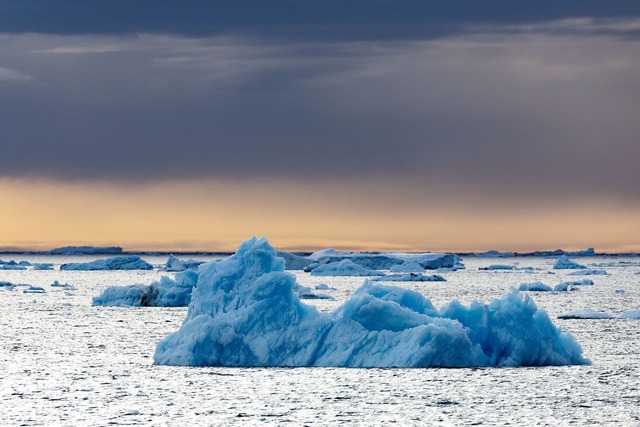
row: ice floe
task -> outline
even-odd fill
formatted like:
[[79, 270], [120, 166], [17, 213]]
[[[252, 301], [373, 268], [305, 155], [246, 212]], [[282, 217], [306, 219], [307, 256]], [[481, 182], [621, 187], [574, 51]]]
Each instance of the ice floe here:
[[70, 263], [62, 264], [60, 268], [62, 270], [81, 270], [85, 271], [100, 270], [149, 270], [153, 269], [153, 266], [136, 255], [128, 255], [126, 256], [104, 259], [83, 263]]
[[439, 275], [428, 275], [413, 273], [407, 274], [389, 274], [384, 276], [378, 277], [371, 279], [373, 281], [400, 282], [443, 282], [447, 280], [444, 277]]
[[555, 269], [584, 269], [587, 267], [585, 266], [577, 263], [569, 259], [567, 255], [563, 255], [558, 258], [553, 267]]

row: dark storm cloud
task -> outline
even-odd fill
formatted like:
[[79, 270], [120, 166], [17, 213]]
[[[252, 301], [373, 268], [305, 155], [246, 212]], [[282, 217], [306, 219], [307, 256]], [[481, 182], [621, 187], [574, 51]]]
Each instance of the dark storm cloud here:
[[[345, 2], [287, 2], [285, 7], [273, 2], [201, 2], [199, 14], [191, 7], [177, 9], [168, 3], [139, 1], [119, 2], [0, 2], [0, 32], [19, 33], [0, 37], [0, 176], [81, 180], [146, 181], [181, 179], [276, 179], [311, 180], [388, 179], [403, 193], [409, 182], [447, 189], [466, 188], [486, 193], [582, 196], [601, 194], [638, 201], [640, 173], [635, 163], [640, 156], [638, 120], [640, 49], [631, 36], [638, 29], [634, 2], [537, 2], [519, 9], [502, 7], [508, 2], [445, 2], [404, 2], [401, 9], [392, 1], [353, 2], [348, 10], [336, 6]], [[610, 18], [627, 14], [624, 20]]]
[[471, 25], [539, 22], [579, 17], [605, 18], [639, 16], [640, 3], [628, 0], [545, 0], [531, 1], [495, 0], [488, 1], [468, 0], [445, 1], [441, 0], [299, 0], [187, 0], [173, 1], [151, 0], [66, 0], [59, 1], [41, 0], [2, 0], [0, 4], [0, 32], [17, 33], [43, 33], [73, 35], [88, 34], [165, 33], [198, 36], [229, 34], [241, 34], [258, 37], [267, 36], [343, 40], [428, 38], [458, 32]]

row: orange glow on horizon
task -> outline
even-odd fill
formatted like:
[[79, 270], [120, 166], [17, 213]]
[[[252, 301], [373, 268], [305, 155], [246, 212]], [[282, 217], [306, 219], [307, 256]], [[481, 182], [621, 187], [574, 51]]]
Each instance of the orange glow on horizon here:
[[200, 251], [233, 251], [240, 242], [253, 235], [266, 237], [278, 249], [310, 251], [331, 247], [343, 250], [419, 251], [461, 252], [494, 250], [521, 251], [562, 249], [576, 250], [594, 246], [598, 252], [617, 252], [640, 251], [640, 229], [637, 225], [640, 207], [594, 201], [560, 204], [520, 203], [516, 206], [495, 205], [461, 197], [452, 202], [445, 194], [403, 203], [402, 199], [367, 183], [344, 186], [295, 183], [166, 183], [141, 186], [66, 183], [18, 180], [0, 180], [0, 196], [3, 224], [0, 234], [0, 248], [19, 248], [25, 250], [45, 250], [65, 245], [122, 246], [127, 250]]

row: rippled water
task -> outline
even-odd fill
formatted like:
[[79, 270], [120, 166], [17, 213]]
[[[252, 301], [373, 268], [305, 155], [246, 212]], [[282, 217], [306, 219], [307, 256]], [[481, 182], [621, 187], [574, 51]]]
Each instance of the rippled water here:
[[[68, 272], [58, 271], [0, 271], [0, 280], [44, 287], [46, 294], [27, 294], [22, 286], [12, 290], [0, 289], [0, 365], [1, 369], [0, 410], [3, 425], [224, 425], [236, 424], [355, 425], [397, 424], [402, 425], [640, 425], [640, 320], [555, 320], [556, 324], [574, 334], [593, 364], [589, 366], [485, 369], [191, 368], [151, 365], [156, 342], [179, 327], [187, 309], [91, 307], [91, 298], [107, 286], [151, 282], [164, 273], [156, 271], [114, 272]], [[552, 286], [564, 280], [579, 278], [562, 270], [550, 275], [552, 259], [534, 258], [498, 260], [466, 258], [466, 270], [444, 274], [448, 281], [398, 284], [423, 292], [437, 307], [456, 298], [467, 304], [474, 299], [488, 301], [503, 294], [512, 286], [539, 280]], [[589, 307], [616, 315], [640, 305], [640, 258], [580, 258], [586, 264], [607, 263], [608, 276], [590, 276], [596, 284], [576, 292], [532, 294], [538, 305], [546, 309], [553, 318], [560, 314]], [[301, 285], [328, 284], [336, 301], [313, 301], [323, 310], [330, 310], [341, 304], [362, 282], [362, 278], [318, 278], [296, 272]], [[533, 272], [515, 271], [479, 271], [478, 267], [496, 263], [516, 264], [541, 268]], [[70, 258], [21, 256], [29, 261], [63, 263]], [[51, 287], [54, 280], [74, 286], [74, 291]], [[166, 261], [164, 257], [144, 257], [156, 266]], [[96, 259], [75, 257], [74, 261]]]

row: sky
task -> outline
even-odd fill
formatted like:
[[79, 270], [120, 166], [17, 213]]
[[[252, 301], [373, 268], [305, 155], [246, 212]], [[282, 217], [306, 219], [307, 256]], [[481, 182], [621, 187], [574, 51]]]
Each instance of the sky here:
[[568, 249], [595, 247], [599, 252], [640, 251], [640, 2], [617, 0], [550, 1], [404, 0], [185, 0], [181, 1], [121, 0], [0, 0], [0, 249], [46, 249], [66, 245], [119, 245], [129, 250], [232, 250], [250, 235], [265, 236], [279, 249], [312, 250], [330, 247], [353, 250], [454, 251]]

